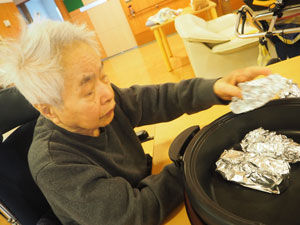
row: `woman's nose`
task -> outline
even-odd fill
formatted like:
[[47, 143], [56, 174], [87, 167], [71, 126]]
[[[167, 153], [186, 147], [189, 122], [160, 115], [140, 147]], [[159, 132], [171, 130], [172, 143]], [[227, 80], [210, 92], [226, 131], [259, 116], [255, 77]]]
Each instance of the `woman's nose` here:
[[111, 83], [105, 84], [107, 83], [101, 83], [99, 93], [100, 91], [100, 102], [102, 105], [110, 102], [114, 97], [114, 93], [110, 84]]

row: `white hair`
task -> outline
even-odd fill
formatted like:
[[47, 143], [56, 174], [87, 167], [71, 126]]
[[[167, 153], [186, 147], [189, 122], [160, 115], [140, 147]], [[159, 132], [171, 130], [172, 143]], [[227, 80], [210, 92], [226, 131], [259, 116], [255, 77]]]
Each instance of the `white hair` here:
[[34, 22], [28, 26], [22, 21], [22, 30], [20, 38], [16, 41], [5, 41], [0, 44], [0, 81], [5, 86], [13, 83], [31, 104], [47, 104], [55, 106], [63, 106], [62, 96], [62, 92], [64, 84], [63, 69], [61, 63], [61, 53], [64, 47], [75, 42], [80, 42], [85, 43], [92, 47], [99, 55], [99, 49], [96, 41], [94, 32], [88, 31], [84, 25], [77, 25], [66, 22], [61, 22], [46, 20]]

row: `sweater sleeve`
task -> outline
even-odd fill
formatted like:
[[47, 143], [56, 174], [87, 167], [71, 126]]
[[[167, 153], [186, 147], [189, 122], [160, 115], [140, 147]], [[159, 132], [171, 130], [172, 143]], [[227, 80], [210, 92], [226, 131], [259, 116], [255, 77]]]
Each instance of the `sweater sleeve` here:
[[137, 126], [169, 121], [178, 117], [185, 113], [190, 114], [206, 109], [216, 104], [225, 104], [215, 94], [213, 91], [213, 86], [216, 80], [207, 80], [200, 78], [195, 78], [188, 80], [184, 80], [178, 83], [168, 83], [159, 85], [137, 86], [137, 85], [124, 89], [120, 89], [114, 86], [113, 85], [116, 95], [116, 100], [120, 105], [120, 106], [131, 122], [134, 127]]
[[[182, 178], [179, 169], [172, 164], [166, 166], [160, 174], [149, 176], [142, 180], [137, 188], [133, 188], [126, 180], [121, 177], [110, 177], [101, 167], [84, 164], [70, 164], [60, 165], [51, 163], [42, 169], [37, 176], [37, 182], [56, 214], [64, 224], [96, 225], [151, 225], [160, 224], [171, 211], [183, 201], [183, 195]], [[68, 221], [68, 218], [72, 218], [72, 221]]]

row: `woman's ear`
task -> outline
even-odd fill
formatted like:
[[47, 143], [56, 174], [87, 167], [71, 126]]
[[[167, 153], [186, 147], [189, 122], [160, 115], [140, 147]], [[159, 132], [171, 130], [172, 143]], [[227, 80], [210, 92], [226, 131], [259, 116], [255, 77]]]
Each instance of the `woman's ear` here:
[[43, 116], [52, 121], [55, 123], [58, 118], [53, 107], [53, 106], [46, 104], [36, 104], [34, 105], [33, 105]]

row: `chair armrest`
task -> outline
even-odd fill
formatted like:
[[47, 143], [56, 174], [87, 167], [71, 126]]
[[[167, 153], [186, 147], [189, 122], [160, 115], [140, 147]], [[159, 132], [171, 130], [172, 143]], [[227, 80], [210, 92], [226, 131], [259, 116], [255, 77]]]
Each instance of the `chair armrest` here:
[[216, 43], [222, 43], [230, 40], [229, 38], [223, 35], [215, 33], [211, 31], [206, 28], [206, 21], [200, 18], [193, 15], [187, 14], [180, 16], [175, 19], [175, 27], [180, 37], [186, 40], [194, 42]]
[[221, 54], [226, 54], [235, 52], [240, 51], [244, 49], [250, 48], [258, 45], [258, 38], [240, 39], [236, 38], [228, 42], [224, 43], [217, 45], [216, 45], [212, 48], [212, 52], [214, 53]]
[[141, 143], [151, 140], [155, 139], [153, 138], [155, 137], [150, 137], [147, 131], [145, 130], [139, 130], [141, 131], [137, 131], [136, 134]]
[[229, 27], [234, 27], [237, 19], [237, 15], [236, 15], [232, 13], [231, 14], [227, 14], [217, 18], [213, 20], [208, 21], [207, 23], [207, 27], [210, 31], [218, 33], [219, 32]]

